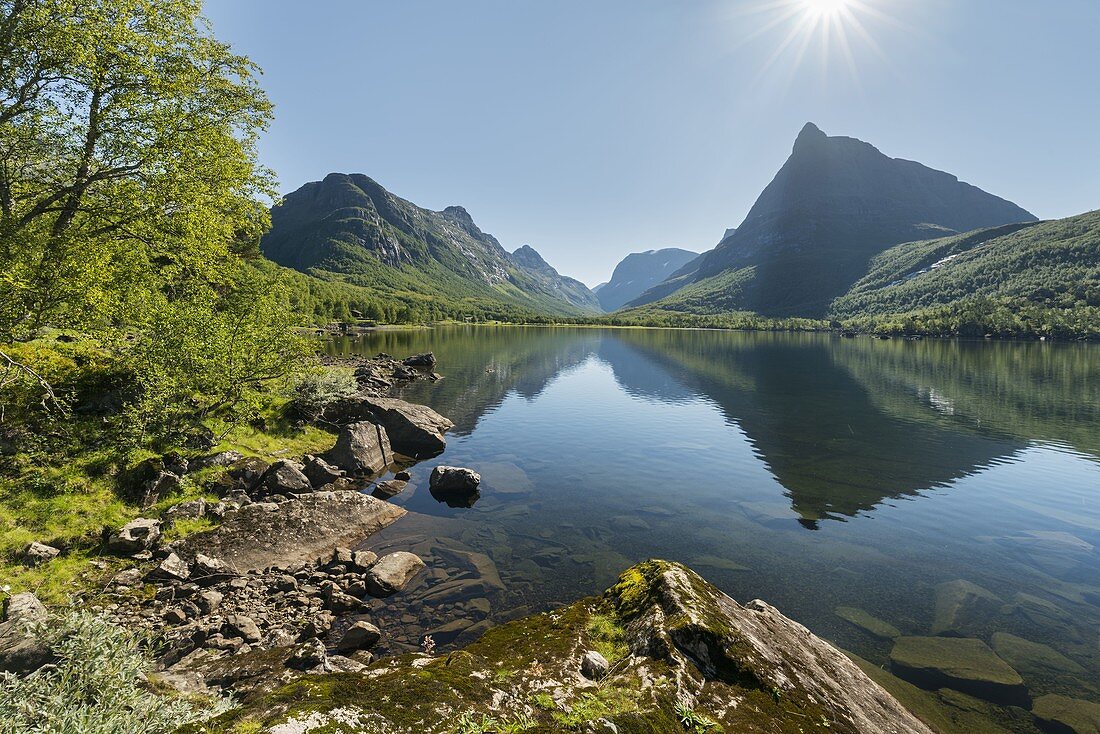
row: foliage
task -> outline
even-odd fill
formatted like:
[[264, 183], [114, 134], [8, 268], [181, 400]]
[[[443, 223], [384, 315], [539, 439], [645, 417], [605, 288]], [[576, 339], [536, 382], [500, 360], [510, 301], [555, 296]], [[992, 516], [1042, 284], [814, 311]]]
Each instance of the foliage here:
[[340, 400], [347, 398], [358, 392], [359, 386], [352, 372], [345, 369], [322, 369], [309, 372], [299, 380], [294, 389], [294, 406], [313, 421], [320, 419], [327, 408]]
[[455, 723], [454, 734], [516, 734], [536, 727], [536, 722], [529, 717], [522, 715], [518, 715], [514, 717], [496, 717], [485, 715], [478, 716], [473, 712], [464, 712]]
[[706, 734], [709, 732], [723, 732], [723, 727], [711, 718], [696, 712], [684, 704], [678, 704], [676, 707], [676, 715], [683, 727], [694, 734]]
[[586, 632], [591, 640], [594, 648], [598, 652], [613, 665], [625, 657], [629, 651], [626, 641], [625, 630], [610, 616], [603, 614], [595, 613], [590, 618], [586, 626]]
[[139, 635], [121, 628], [101, 617], [85, 612], [74, 612], [37, 626], [36, 631], [58, 658], [56, 663], [22, 678], [0, 672], [0, 720], [4, 721], [5, 730], [14, 734], [78, 732], [82, 734], [115, 734], [119, 732], [154, 734], [173, 731], [184, 724], [221, 713], [229, 707], [227, 699], [194, 701], [154, 693], [147, 684], [145, 674], [151, 663], [143, 651], [145, 642]]

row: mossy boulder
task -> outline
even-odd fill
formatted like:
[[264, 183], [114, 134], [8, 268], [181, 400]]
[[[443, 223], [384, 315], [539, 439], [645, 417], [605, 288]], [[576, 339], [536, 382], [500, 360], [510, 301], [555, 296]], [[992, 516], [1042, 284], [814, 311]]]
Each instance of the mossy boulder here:
[[1036, 699], [1032, 708], [1032, 714], [1040, 728], [1053, 734], [1100, 734], [1100, 704], [1055, 694], [1049, 694]]
[[963, 637], [975, 635], [992, 619], [996, 617], [1004, 603], [1001, 599], [988, 590], [969, 581], [960, 579], [937, 585], [935, 595], [935, 615], [931, 630], [932, 635], [946, 635]]
[[969, 638], [927, 637], [901, 637], [896, 640], [890, 655], [891, 667], [897, 675], [927, 689], [947, 687], [997, 703], [1010, 704], [1022, 704], [1027, 702], [1027, 690], [1020, 675], [981, 640]]
[[[489, 629], [477, 642], [443, 657], [413, 655], [376, 662], [363, 672], [303, 676], [221, 718], [189, 731], [282, 731], [307, 724], [325, 732], [449, 733], [472, 721], [467, 731], [587, 732], [600, 721], [610, 722], [618, 732], [683, 733], [685, 717], [697, 731], [750, 733], [931, 734], [931, 730], [910, 713], [842, 653], [761, 601], [740, 605], [681, 564], [651, 560], [627, 570], [602, 598], [585, 600], [553, 612], [528, 617]], [[610, 670], [597, 682], [582, 675], [582, 659], [592, 649], [609, 655]]]

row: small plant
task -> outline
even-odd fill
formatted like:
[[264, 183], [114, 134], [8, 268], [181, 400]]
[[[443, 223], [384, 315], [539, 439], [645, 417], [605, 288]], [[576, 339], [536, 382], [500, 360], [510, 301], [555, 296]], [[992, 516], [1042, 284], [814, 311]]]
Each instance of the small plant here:
[[676, 714], [682, 726], [687, 730], [696, 734], [706, 734], [709, 732], [721, 732], [723, 729], [720, 724], [709, 717], [698, 713], [692, 709], [683, 704], [676, 705]]
[[603, 614], [595, 613], [590, 616], [586, 625], [586, 632], [592, 641], [593, 647], [613, 665], [627, 655], [629, 651], [625, 641], [625, 631], [609, 616]]
[[553, 697], [548, 693], [543, 692], [541, 693], [536, 693], [530, 697], [530, 701], [535, 707], [545, 711], [552, 711], [557, 710], [558, 706]]
[[454, 734], [518, 734], [534, 727], [536, 723], [530, 717], [521, 714], [511, 719], [506, 717], [501, 719], [484, 715], [478, 716], [473, 712], [468, 711], [462, 714], [455, 723]]
[[308, 374], [297, 383], [294, 392], [294, 406], [312, 421], [323, 419], [325, 410], [340, 400], [350, 397], [358, 392], [359, 387], [353, 374], [347, 370], [326, 369]]
[[121, 731], [139, 734], [160, 734], [174, 731], [183, 725], [222, 713], [231, 703], [225, 699], [194, 701], [153, 692], [147, 684], [145, 674], [149, 664], [141, 637], [91, 613], [75, 612], [33, 626], [32, 630], [52, 651], [57, 658], [56, 663], [21, 678], [8, 673], [0, 673], [0, 717], [5, 733], [26, 734], [48, 731], [88, 734], [114, 734]]

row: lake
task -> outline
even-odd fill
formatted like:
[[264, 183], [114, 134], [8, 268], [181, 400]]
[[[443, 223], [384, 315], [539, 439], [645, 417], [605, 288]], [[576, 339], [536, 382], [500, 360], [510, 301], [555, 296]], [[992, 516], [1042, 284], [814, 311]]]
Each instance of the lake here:
[[[1052, 647], [1059, 655], [1039, 663], [1015, 652], [1003, 634], [995, 641], [1020, 669], [1034, 696], [1054, 692], [1100, 701], [1100, 347], [1081, 344], [846, 339], [831, 335], [699, 331], [469, 326], [373, 333], [328, 343], [330, 354], [436, 353], [442, 381], [413, 383], [401, 397], [430, 405], [456, 423], [443, 456], [412, 468], [413, 482], [394, 500], [411, 514], [371, 540], [372, 549], [412, 549], [429, 561], [429, 573], [416, 588], [385, 603], [378, 612], [393, 651], [415, 646], [426, 630], [440, 646], [462, 644], [494, 623], [600, 592], [629, 564], [652, 557], [683, 561], [740, 602], [761, 597], [816, 633], [880, 665], [887, 661], [892, 626], [903, 635], [949, 634], [993, 640], [999, 632]], [[481, 496], [472, 507], [451, 507], [435, 500], [426, 487], [431, 466], [441, 463], [471, 467], [483, 475]]]

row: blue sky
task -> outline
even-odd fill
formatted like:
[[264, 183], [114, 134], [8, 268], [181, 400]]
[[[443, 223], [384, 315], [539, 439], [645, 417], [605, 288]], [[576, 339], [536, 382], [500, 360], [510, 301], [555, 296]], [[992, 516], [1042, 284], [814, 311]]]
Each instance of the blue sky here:
[[[1092, 0], [848, 0], [846, 9], [833, 13], [814, 9], [815, 0], [544, 0], [314, 0], [206, 0], [206, 10], [217, 35], [264, 68], [263, 84], [276, 106], [276, 120], [260, 145], [263, 162], [277, 172], [284, 194], [331, 171], [364, 172], [398, 195], [433, 210], [459, 203], [509, 250], [529, 243], [560, 271], [595, 286], [629, 252], [673, 245], [699, 251], [713, 247], [726, 227], [736, 226], [787, 156], [801, 125], [812, 120], [827, 133], [866, 139], [888, 155], [920, 161], [1017, 203], [1045, 219], [1100, 209], [1100, 2]], [[849, 38], [846, 54], [837, 27]]]

